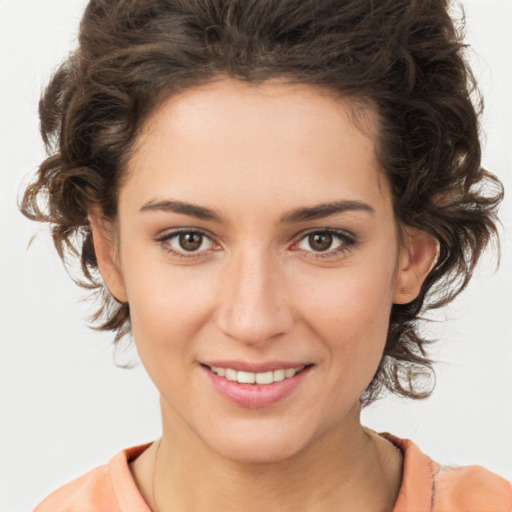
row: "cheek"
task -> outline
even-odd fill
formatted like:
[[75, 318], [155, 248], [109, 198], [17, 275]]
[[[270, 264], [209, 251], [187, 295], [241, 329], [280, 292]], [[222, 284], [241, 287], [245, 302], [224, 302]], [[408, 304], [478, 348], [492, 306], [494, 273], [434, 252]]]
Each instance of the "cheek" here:
[[[168, 355], [179, 353], [187, 359], [193, 360], [192, 353], [188, 359], [187, 354], [192, 348], [186, 343], [200, 330], [207, 320], [214, 295], [215, 286], [212, 275], [203, 271], [199, 277], [197, 269], [189, 269], [173, 266], [164, 261], [157, 264], [145, 265], [141, 258], [131, 258], [130, 262], [123, 266], [126, 276], [125, 283], [127, 295], [130, 306], [130, 314], [133, 334], [141, 359], [153, 359], [156, 364]], [[172, 364], [177, 359], [170, 356], [166, 363]]]
[[302, 304], [301, 308], [308, 323], [324, 341], [328, 349], [332, 361], [350, 361], [348, 372], [355, 374], [364, 370], [373, 376], [372, 368], [376, 368], [382, 355], [387, 336], [393, 293], [393, 266], [386, 260], [379, 262], [373, 261], [373, 266], [355, 264], [327, 272], [321, 278], [317, 275], [315, 279], [305, 280], [295, 286], [301, 290]]
[[337, 268], [310, 268], [294, 269], [295, 288], [300, 289], [304, 301], [315, 310], [325, 310], [331, 318], [354, 316], [353, 321], [365, 321], [365, 316], [372, 318], [379, 313], [387, 313], [387, 304], [392, 302], [395, 279], [394, 271], [395, 267], [394, 250], [387, 244], [373, 243], [362, 251], [348, 256], [345, 263]]
[[325, 395], [325, 401], [316, 404], [320, 411], [330, 410], [334, 412], [333, 420], [335, 424], [351, 408], [371, 382], [380, 363], [387, 337], [391, 304], [391, 300], [386, 281], [378, 282], [367, 275], [351, 272], [349, 276], [345, 276], [336, 287], [334, 282], [325, 294], [310, 294], [309, 323], [323, 343], [327, 372], [325, 388], [334, 391]]

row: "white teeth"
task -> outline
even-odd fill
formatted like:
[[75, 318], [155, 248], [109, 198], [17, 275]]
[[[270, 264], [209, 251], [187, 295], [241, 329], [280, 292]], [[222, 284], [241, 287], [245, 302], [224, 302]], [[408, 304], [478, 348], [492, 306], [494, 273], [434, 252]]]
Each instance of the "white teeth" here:
[[256, 374], [251, 372], [238, 371], [237, 374], [237, 381], [240, 383], [254, 384], [256, 381]]
[[276, 381], [280, 381], [285, 379], [286, 375], [285, 375], [286, 373], [284, 369], [279, 369], [281, 370], [275, 370], [273, 373], [273, 380]]
[[237, 371], [229, 368], [227, 368], [226, 371], [225, 378], [231, 381], [236, 381], [237, 379]]
[[269, 384], [293, 377], [297, 373], [302, 370], [305, 366], [293, 369], [280, 369], [273, 371], [263, 372], [259, 373], [239, 371], [230, 368], [214, 367], [210, 367], [214, 373], [231, 381], [235, 381], [246, 384]]
[[257, 384], [269, 384], [273, 382], [274, 380], [272, 371], [267, 372], [255, 374], [255, 379]]

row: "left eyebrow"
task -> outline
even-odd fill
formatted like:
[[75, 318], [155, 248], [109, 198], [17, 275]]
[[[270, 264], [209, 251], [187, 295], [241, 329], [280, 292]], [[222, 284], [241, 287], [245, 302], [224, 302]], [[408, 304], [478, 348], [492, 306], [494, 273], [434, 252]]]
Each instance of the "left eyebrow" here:
[[291, 211], [284, 215], [281, 219], [281, 223], [293, 223], [324, 218], [332, 215], [349, 211], [360, 211], [367, 212], [371, 214], [375, 214], [374, 208], [368, 204], [357, 200], [340, 200], [321, 204], [310, 207], [299, 208]]
[[157, 201], [153, 200], [144, 204], [140, 209], [141, 212], [154, 211], [163, 211], [177, 213], [197, 218], [203, 220], [218, 222], [222, 222], [222, 216], [214, 210], [190, 203], [176, 200], [167, 200]]

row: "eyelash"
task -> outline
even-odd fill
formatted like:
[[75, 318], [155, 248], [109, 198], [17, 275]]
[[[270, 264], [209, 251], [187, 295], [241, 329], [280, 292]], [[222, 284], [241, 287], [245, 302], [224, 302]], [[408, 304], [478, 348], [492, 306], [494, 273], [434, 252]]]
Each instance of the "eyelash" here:
[[311, 230], [301, 235], [298, 241], [293, 244], [298, 245], [304, 240], [312, 235], [319, 234], [328, 234], [333, 237], [333, 241], [337, 239], [340, 243], [339, 247], [333, 249], [329, 249], [324, 252], [314, 251], [307, 251], [316, 259], [333, 259], [347, 253], [355, 247], [358, 242], [356, 237], [344, 231], [330, 228], [326, 228], [318, 230]]
[[[311, 250], [306, 252], [310, 253], [310, 256], [316, 259], [333, 259], [347, 253], [358, 244], [356, 237], [346, 232], [340, 230], [329, 228], [323, 228], [309, 231], [300, 235], [300, 237], [292, 246], [296, 246], [308, 237], [317, 234], [328, 234], [333, 237], [333, 241], [337, 239], [341, 244], [333, 250], [328, 248], [325, 252]], [[187, 259], [190, 258], [196, 258], [202, 251], [181, 252], [174, 249], [169, 245], [171, 240], [183, 234], [199, 235], [207, 239], [212, 243], [214, 243], [210, 236], [201, 230], [189, 229], [175, 230], [156, 239], [163, 249], [175, 257]]]
[[170, 246], [170, 241], [175, 238], [182, 234], [199, 235], [209, 240], [213, 243], [211, 237], [204, 232], [196, 229], [186, 229], [175, 230], [171, 232], [167, 233], [162, 236], [157, 238], [156, 240], [162, 247], [165, 251], [169, 253], [175, 257], [186, 259], [190, 258], [194, 258], [201, 254], [200, 252], [196, 251], [191, 251], [189, 252], [185, 251], [181, 252], [174, 249]]

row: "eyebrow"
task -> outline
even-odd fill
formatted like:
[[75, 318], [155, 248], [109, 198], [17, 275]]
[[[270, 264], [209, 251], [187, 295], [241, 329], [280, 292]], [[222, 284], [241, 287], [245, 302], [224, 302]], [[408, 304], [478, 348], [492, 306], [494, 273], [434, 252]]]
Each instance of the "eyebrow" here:
[[157, 201], [151, 200], [143, 205], [140, 210], [141, 212], [152, 211], [162, 211], [176, 213], [198, 218], [198, 219], [212, 221], [220, 223], [222, 222], [222, 216], [214, 210], [186, 202], [174, 200], [167, 200]]
[[[353, 200], [341, 200], [316, 205], [311, 207], [304, 207], [295, 209], [282, 216], [280, 220], [281, 223], [294, 223], [318, 219], [349, 211], [362, 211], [375, 214], [374, 208], [368, 204], [361, 201]], [[163, 200], [159, 201], [151, 200], [141, 207], [140, 212], [155, 211], [162, 211], [182, 214], [200, 219], [219, 223], [223, 223], [223, 216], [215, 210], [190, 203], [176, 200]]]
[[368, 204], [361, 201], [353, 200], [341, 200], [321, 204], [310, 207], [298, 208], [284, 215], [281, 219], [281, 223], [295, 223], [310, 220], [314, 220], [349, 211], [361, 211], [375, 214], [375, 209]]

